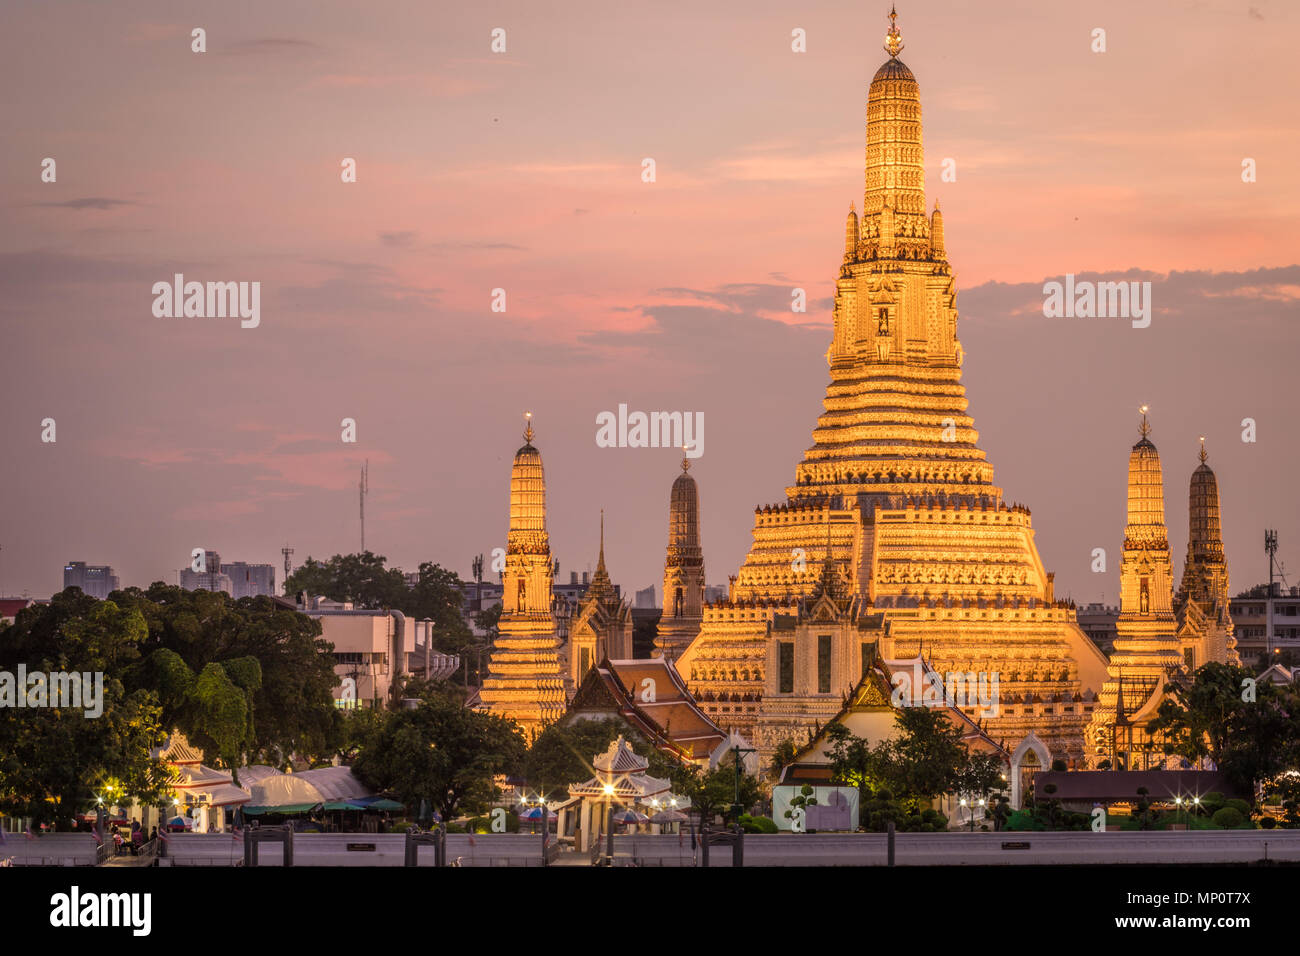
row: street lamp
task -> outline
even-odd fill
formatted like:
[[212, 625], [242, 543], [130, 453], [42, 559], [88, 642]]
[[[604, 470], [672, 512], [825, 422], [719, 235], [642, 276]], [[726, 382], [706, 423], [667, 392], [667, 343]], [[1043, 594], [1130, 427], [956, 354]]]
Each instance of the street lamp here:
[[607, 808], [606, 815], [607, 861], [606, 865], [612, 866], [614, 849], [612, 809], [615, 790], [613, 784], [606, 782], [603, 787], [603, 792], [606, 798]]

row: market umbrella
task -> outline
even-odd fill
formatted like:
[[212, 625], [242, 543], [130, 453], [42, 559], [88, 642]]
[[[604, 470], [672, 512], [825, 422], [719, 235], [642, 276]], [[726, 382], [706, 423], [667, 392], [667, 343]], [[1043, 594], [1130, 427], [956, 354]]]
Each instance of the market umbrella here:
[[624, 809], [614, 813], [612, 817], [613, 821], [617, 823], [636, 824], [647, 822], [648, 818], [645, 815], [634, 810]]
[[541, 806], [534, 806], [518, 814], [519, 819], [524, 820], [540, 820], [544, 811], [545, 813], [548, 820], [558, 819], [558, 815], [553, 811], [547, 810], [545, 812]]
[[662, 810], [654, 814], [649, 817], [649, 822], [657, 824], [676, 823], [685, 822], [690, 818], [679, 810]]

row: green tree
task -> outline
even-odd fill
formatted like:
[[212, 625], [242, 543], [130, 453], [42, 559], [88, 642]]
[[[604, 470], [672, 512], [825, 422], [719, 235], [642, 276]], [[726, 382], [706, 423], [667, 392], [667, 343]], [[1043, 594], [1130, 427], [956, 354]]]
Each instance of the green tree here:
[[[139, 612], [148, 623], [148, 635], [140, 646], [141, 660], [122, 674], [128, 688], [158, 689], [163, 710], [162, 719], [165, 729], [178, 728], [222, 764], [237, 769], [245, 760], [283, 766], [294, 753], [310, 760], [331, 755], [342, 741], [342, 718], [333, 703], [333, 688], [337, 686], [332, 645], [322, 639], [320, 623], [265, 596], [234, 601], [222, 592], [192, 591], [157, 583], [144, 592], [132, 587], [113, 596]], [[246, 706], [242, 720], [239, 713], [240, 697]]]
[[794, 762], [799, 750], [792, 739], [786, 738], [777, 745], [769, 767], [769, 774], [772, 779], [777, 779], [785, 767]]
[[553, 724], [545, 728], [532, 743], [523, 762], [524, 776], [529, 787], [549, 795], [559, 792], [566, 792], [569, 785], [584, 782], [594, 776], [593, 758], [604, 752], [619, 735], [623, 736], [634, 752], [648, 760], [647, 774], [662, 779], [679, 780], [683, 772], [681, 763], [653, 746], [621, 719], [612, 717], [600, 720], [576, 720], [566, 725]]
[[[677, 773], [674, 785], [676, 790], [691, 798], [691, 807], [700, 814], [702, 822], [709, 822], [720, 812], [728, 823], [737, 815], [733, 810], [737, 787], [736, 756], [734, 752], [728, 752], [714, 769], [704, 770], [694, 765], [683, 766]], [[759, 782], [745, 770], [742, 763], [739, 778], [739, 803], [742, 813], [759, 800], [760, 794]]]
[[784, 811], [784, 818], [793, 820], [797, 809], [805, 810], [810, 806], [819, 804], [815, 796], [815, 789], [812, 785], [805, 783], [800, 789], [799, 793], [790, 799], [788, 809]]
[[419, 707], [387, 711], [362, 728], [356, 743], [358, 752], [351, 769], [369, 788], [393, 794], [410, 808], [418, 807], [421, 799], [428, 799], [447, 821], [462, 813], [476, 813], [486, 810], [497, 793], [492, 777], [516, 769], [523, 761], [526, 745], [517, 725], [498, 716], [469, 710], [453, 687], [438, 690], [427, 688]]
[[0, 669], [14, 674], [21, 663], [31, 673], [76, 672], [102, 676], [102, 714], [87, 717], [90, 704], [83, 708], [49, 707], [7, 709], [0, 721], [0, 813], [23, 816], [67, 830], [77, 814], [90, 809], [108, 785], [147, 804], [160, 802], [169, 787], [166, 768], [149, 753], [164, 740], [156, 694], [144, 689], [127, 690], [117, 675], [139, 657], [139, 646], [148, 631], [143, 617], [133, 609], [88, 597], [75, 587], [55, 595], [48, 606], [37, 605], [23, 610], [0, 642]]
[[[1245, 668], [1211, 662], [1197, 669], [1189, 680], [1171, 682], [1150, 728], [1163, 736], [1163, 751], [1193, 761], [1209, 757], [1234, 785], [1245, 792], [1253, 792], [1254, 786], [1284, 770], [1294, 768], [1300, 758], [1300, 696], [1295, 688], [1255, 682], [1253, 674]], [[1244, 691], [1253, 686], [1254, 696]]]
[[876, 747], [873, 753], [873, 771], [884, 786], [909, 804], [914, 811], [942, 794], [955, 792], [962, 769], [968, 762], [968, 752], [962, 741], [962, 732], [948, 718], [943, 710], [927, 707], [899, 708], [894, 715], [898, 734]]
[[855, 786], [859, 794], [859, 825], [867, 826], [869, 817], [868, 803], [874, 787], [879, 783], [878, 773], [880, 758], [868, 741], [855, 735], [842, 723], [832, 722], [826, 727], [826, 734], [830, 744], [827, 753], [831, 760], [831, 779], [833, 783]]

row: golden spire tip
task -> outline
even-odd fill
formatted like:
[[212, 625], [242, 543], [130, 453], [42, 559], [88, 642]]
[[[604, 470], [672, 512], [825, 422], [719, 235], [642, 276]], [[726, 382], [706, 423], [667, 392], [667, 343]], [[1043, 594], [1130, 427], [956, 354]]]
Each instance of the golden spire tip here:
[[892, 57], [896, 57], [903, 48], [901, 33], [897, 28], [896, 23], [897, 12], [891, 4], [891, 11], [889, 15], [890, 21], [890, 28], [885, 40], [884, 48]]
[[1199, 460], [1203, 463], [1207, 462], [1208, 455], [1205, 446], [1205, 436], [1199, 436], [1200, 445]]
[[531, 444], [533, 438], [535, 434], [531, 423], [532, 415], [531, 411], [525, 412], [526, 424], [526, 429], [523, 437], [524, 437], [527, 444]]

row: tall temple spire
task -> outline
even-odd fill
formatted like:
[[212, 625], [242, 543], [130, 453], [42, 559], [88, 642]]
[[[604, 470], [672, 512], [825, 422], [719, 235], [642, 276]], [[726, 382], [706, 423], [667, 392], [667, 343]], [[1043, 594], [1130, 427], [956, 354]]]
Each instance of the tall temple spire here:
[[509, 524], [503, 580], [502, 611], [481, 698], [487, 710], [518, 721], [527, 731], [535, 734], [563, 713], [566, 699], [551, 608], [553, 565], [545, 523], [545, 480], [541, 454], [532, 443], [534, 435], [530, 412], [526, 416], [525, 445], [516, 451], [511, 470]]
[[[698, 636], [675, 662], [713, 718], [753, 740], [761, 758], [835, 717], [839, 690], [860, 680], [869, 658], [860, 649], [874, 644], [883, 659], [912, 654], [917, 645], [953, 671], [1016, 674], [1014, 695], [1025, 700], [1062, 701], [1052, 714], [1003, 711], [990, 722], [993, 733], [1019, 739], [1033, 730], [1055, 754], [1082, 757], [1087, 701], [1106, 680], [1106, 660], [1079, 627], [1070, 609], [1050, 604], [1053, 583], [1037, 551], [1028, 508], [1007, 506], [978, 438], [961, 379], [965, 353], [958, 336], [957, 291], [945, 244], [943, 215], [926, 204], [921, 97], [916, 77], [901, 59], [902, 36], [892, 9], [885, 60], [872, 77], [867, 94], [862, 206], [837, 219], [845, 240], [836, 280], [828, 361], [830, 382], [808, 447], [781, 502], [754, 511], [753, 543], [725, 601], [704, 608]], [[672, 625], [676, 575], [685, 563], [671, 533], [661, 630]], [[825, 580], [836, 587], [835, 608], [811, 599]], [[809, 572], [830, 532], [822, 576]], [[669, 529], [677, 528], [677, 485]]]
[[1103, 687], [1090, 724], [1095, 757], [1115, 746], [1113, 729], [1120, 709], [1119, 691], [1125, 682], [1131, 689], [1128, 712], [1135, 725], [1143, 725], [1153, 716], [1169, 674], [1184, 665], [1173, 607], [1173, 578], [1164, 513], [1162, 472], [1158, 450], [1150, 438], [1152, 429], [1145, 404], [1139, 429], [1141, 437], [1133, 447], [1129, 458], [1127, 511], [1120, 576], [1120, 613], [1116, 625], [1117, 634], [1108, 666], [1109, 678]]
[[665, 563], [663, 587], [663, 610], [655, 642], [656, 649], [667, 659], [674, 659], [688, 646], [698, 633], [702, 621], [705, 575], [699, 528], [699, 505], [698, 488], [694, 478], [688, 473], [689, 459], [683, 457], [681, 473], [674, 480], [670, 494], [668, 541]]
[[1198, 458], [1200, 463], [1192, 474], [1189, 490], [1189, 528], [1187, 556], [1179, 590], [1179, 599], [1200, 601], [1208, 610], [1220, 603], [1226, 605], [1229, 599], [1229, 582], [1221, 529], [1220, 501], [1216, 475], [1208, 463], [1208, 454], [1202, 436]]

